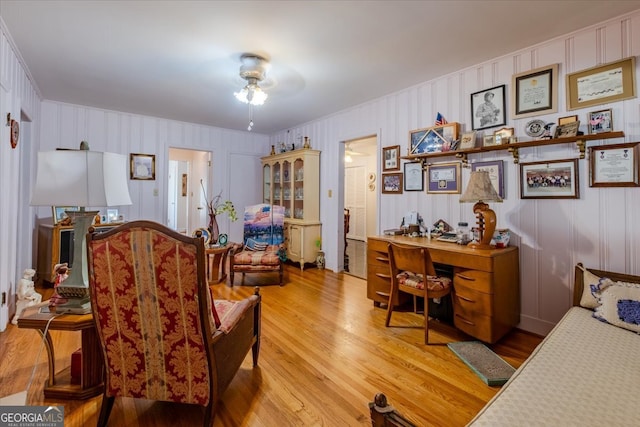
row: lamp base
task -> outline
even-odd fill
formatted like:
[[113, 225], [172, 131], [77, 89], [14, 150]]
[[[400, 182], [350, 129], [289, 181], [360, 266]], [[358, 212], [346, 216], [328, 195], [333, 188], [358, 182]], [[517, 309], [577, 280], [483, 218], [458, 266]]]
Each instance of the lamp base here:
[[83, 298], [70, 298], [67, 302], [55, 306], [55, 312], [59, 314], [87, 314], [92, 312], [91, 305], [89, 297]]
[[496, 226], [496, 216], [494, 211], [490, 209], [488, 205], [480, 201], [474, 205], [474, 213], [476, 214], [478, 227], [480, 236], [480, 241], [472, 241], [467, 246], [473, 249], [493, 249], [494, 247], [490, 245]]

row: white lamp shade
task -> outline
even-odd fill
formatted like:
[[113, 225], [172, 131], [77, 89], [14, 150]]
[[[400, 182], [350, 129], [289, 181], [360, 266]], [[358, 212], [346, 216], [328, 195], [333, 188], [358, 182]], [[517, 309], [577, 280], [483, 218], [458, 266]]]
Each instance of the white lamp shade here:
[[129, 193], [127, 179], [127, 157], [121, 154], [83, 150], [56, 150], [58, 151], [39, 152], [37, 158], [37, 177], [30, 204], [36, 206], [70, 206], [93, 207], [132, 205]]

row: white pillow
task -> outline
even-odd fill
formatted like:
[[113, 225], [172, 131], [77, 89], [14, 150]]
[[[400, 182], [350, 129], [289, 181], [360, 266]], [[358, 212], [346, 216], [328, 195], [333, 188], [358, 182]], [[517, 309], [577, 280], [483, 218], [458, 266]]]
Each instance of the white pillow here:
[[619, 282], [614, 282], [607, 278], [602, 278], [598, 285], [594, 286], [594, 295], [597, 299], [600, 305], [596, 307], [593, 316], [598, 319], [616, 326], [640, 333], [640, 284], [636, 283]]
[[597, 300], [593, 295], [591, 289], [591, 285], [596, 285], [600, 282], [600, 277], [596, 276], [585, 268], [583, 270], [583, 287], [582, 296], [580, 302], [580, 306], [585, 308], [594, 309], [599, 305]]

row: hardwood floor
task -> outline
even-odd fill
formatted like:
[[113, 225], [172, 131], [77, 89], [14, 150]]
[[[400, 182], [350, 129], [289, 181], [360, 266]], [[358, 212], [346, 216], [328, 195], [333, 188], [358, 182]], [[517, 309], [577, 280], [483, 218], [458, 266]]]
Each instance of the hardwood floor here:
[[[297, 266], [285, 266], [285, 286], [263, 286], [262, 339], [259, 367], [253, 369], [249, 355], [219, 404], [214, 426], [371, 426], [367, 405], [378, 391], [384, 392], [393, 406], [419, 426], [464, 426], [500, 388], [487, 386], [445, 346], [447, 342], [473, 339], [447, 325], [433, 324], [429, 339], [441, 345], [424, 345], [420, 314], [393, 312], [392, 327], [384, 328], [385, 311], [366, 298], [366, 281], [349, 275], [311, 268], [301, 272]], [[11, 325], [0, 336], [0, 398], [25, 390], [35, 363], [38, 367], [28, 394], [28, 405], [65, 405], [65, 427], [95, 425], [101, 402], [101, 396], [83, 401], [62, 401], [44, 400], [42, 390], [47, 374], [47, 361], [44, 352], [35, 360], [41, 343], [38, 333]], [[202, 424], [202, 412], [199, 407], [128, 399], [116, 399], [109, 426], [191, 426]], [[513, 366], [518, 367], [541, 341], [541, 337], [515, 330], [491, 348]], [[222, 298], [240, 298], [252, 293], [254, 284], [278, 282], [275, 275], [246, 275], [245, 286], [239, 286], [241, 275], [236, 276], [236, 286], [215, 285], [215, 294]], [[70, 354], [80, 346], [80, 333], [53, 331], [57, 368], [69, 366]]]

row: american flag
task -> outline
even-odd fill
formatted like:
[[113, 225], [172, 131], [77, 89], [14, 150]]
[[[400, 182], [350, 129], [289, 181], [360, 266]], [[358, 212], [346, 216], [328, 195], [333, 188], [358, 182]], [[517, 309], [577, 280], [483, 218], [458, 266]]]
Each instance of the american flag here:
[[447, 124], [448, 122], [441, 113], [438, 112], [437, 115], [435, 122], [435, 126]]

